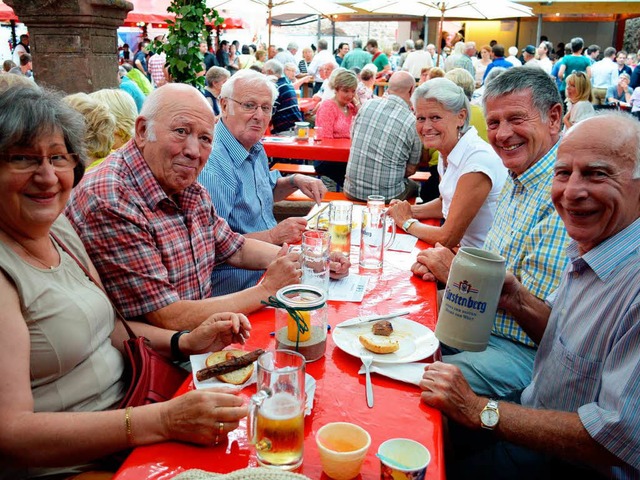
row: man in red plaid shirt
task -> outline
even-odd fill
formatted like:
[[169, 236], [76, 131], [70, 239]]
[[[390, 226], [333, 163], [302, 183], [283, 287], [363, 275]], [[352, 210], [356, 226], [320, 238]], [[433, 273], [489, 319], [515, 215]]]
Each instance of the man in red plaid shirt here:
[[[214, 123], [213, 112], [200, 92], [185, 84], [166, 84], [148, 97], [136, 122], [134, 139], [105, 160], [101, 166], [89, 173], [75, 189], [65, 212], [83, 241], [112, 300], [125, 317], [145, 320], [163, 328], [178, 330], [194, 328], [214, 313], [228, 311], [248, 313], [261, 308], [261, 303], [283, 286], [300, 282], [301, 271], [297, 253], [287, 254], [287, 246], [279, 247], [234, 233], [225, 221], [217, 216], [207, 191], [195, 180], [208, 159], [212, 146]], [[211, 270], [222, 261], [246, 269], [267, 269], [261, 284], [233, 294], [212, 298]]]

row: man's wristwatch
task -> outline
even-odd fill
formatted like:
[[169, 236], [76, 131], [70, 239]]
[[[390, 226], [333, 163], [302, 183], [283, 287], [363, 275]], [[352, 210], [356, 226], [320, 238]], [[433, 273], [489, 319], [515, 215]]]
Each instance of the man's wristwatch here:
[[418, 222], [418, 220], [414, 218], [410, 218], [403, 223], [402, 228], [405, 232], [408, 232], [408, 230], [414, 223]]
[[499, 421], [499, 415], [498, 402], [494, 400], [490, 400], [487, 404], [483, 409], [480, 414], [480, 419], [482, 428], [493, 430], [497, 425]]

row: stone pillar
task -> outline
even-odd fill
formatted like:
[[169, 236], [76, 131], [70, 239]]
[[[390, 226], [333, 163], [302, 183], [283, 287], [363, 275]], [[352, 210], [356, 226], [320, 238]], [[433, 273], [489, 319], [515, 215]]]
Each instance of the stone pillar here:
[[122, 25], [127, 14], [134, 7], [130, 2], [123, 0], [2, 0], [11, 7], [22, 22], [26, 24], [29, 31], [34, 77], [39, 85], [53, 87], [68, 93], [85, 92], [89, 93], [100, 89], [118, 87], [117, 28]]

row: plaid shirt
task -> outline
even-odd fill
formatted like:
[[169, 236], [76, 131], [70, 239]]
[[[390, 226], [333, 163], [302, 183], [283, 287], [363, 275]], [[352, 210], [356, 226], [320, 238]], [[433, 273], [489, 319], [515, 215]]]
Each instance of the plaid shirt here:
[[352, 145], [346, 171], [344, 187], [345, 192], [354, 198], [366, 200], [369, 195], [383, 195], [387, 199], [391, 199], [403, 192], [406, 188], [405, 171], [408, 163], [414, 165], [420, 162], [422, 151], [422, 145], [416, 130], [416, 119], [406, 102], [396, 95], [390, 95], [386, 98], [375, 98], [364, 103], [354, 120], [352, 126]]
[[164, 73], [164, 69], [166, 62], [166, 55], [162, 53], [152, 55], [148, 61], [148, 66], [149, 74], [153, 83], [154, 87], [160, 87], [167, 83], [167, 81]]
[[231, 230], [226, 222], [217, 216], [208, 194], [200, 184], [195, 183], [170, 199], [161, 188], [134, 142], [130, 141], [126, 146], [108, 157], [102, 165], [89, 173], [74, 190], [65, 212], [85, 245], [111, 298], [126, 317], [133, 318], [155, 311], [179, 300], [200, 300], [211, 296], [212, 288], [210, 277], [214, 266], [225, 261], [244, 245], [244, 238]]
[[[506, 182], [499, 200], [493, 224], [485, 240], [484, 248], [498, 253], [506, 258], [506, 266], [522, 283], [527, 290], [540, 299], [544, 299], [557, 288], [567, 260], [564, 250], [569, 240], [564, 226], [551, 201], [550, 191], [559, 141], [547, 154], [517, 178], [511, 175]], [[518, 325], [513, 317], [500, 308], [497, 313], [493, 329], [494, 334], [531, 346], [536, 346]]]

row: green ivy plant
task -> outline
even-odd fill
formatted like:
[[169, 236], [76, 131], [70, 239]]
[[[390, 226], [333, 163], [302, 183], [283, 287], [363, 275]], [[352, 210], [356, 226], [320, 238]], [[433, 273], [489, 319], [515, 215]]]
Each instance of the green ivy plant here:
[[174, 82], [185, 83], [201, 89], [205, 86], [205, 80], [203, 76], [196, 76], [202, 69], [203, 56], [199, 50], [199, 43], [206, 40], [208, 33], [206, 27], [206, 20], [220, 26], [224, 21], [217, 11], [206, 6], [206, 0], [172, 0], [166, 11], [175, 14], [175, 21], [167, 19], [168, 33], [165, 42], [156, 41], [153, 46], [153, 52], [162, 52], [166, 53], [168, 71]]

